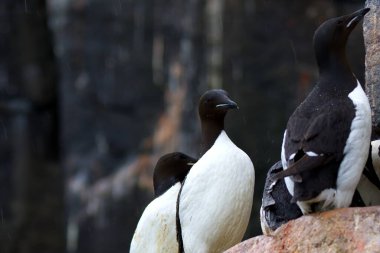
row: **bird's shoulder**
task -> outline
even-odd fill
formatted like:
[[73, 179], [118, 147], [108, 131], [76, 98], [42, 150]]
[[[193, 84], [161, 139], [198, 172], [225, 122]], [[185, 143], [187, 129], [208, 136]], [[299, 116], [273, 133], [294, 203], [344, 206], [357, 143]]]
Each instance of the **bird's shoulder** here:
[[[336, 148], [341, 149], [348, 137], [352, 121], [355, 116], [355, 112], [353, 104], [348, 99], [340, 98], [336, 99], [331, 99], [318, 103], [304, 101], [295, 111], [288, 121], [287, 130], [287, 143], [298, 143], [297, 148], [298, 150], [301, 146], [305, 146], [313, 150], [316, 148], [312, 146], [317, 146], [326, 152], [334, 151]], [[332, 148], [333, 150], [328, 150]]]

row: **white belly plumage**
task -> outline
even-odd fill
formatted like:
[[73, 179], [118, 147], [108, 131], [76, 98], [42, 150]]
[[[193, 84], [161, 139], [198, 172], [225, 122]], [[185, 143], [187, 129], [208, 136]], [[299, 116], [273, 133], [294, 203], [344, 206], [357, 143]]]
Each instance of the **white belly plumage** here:
[[130, 248], [130, 253], [178, 253], [178, 245], [176, 237], [176, 203], [181, 184], [178, 182], [164, 193], [164, 194], [153, 200], [145, 209], [139, 221], [132, 240]]
[[347, 140], [344, 152], [344, 158], [339, 168], [337, 183], [337, 190], [334, 205], [336, 208], [347, 207], [351, 204], [352, 198], [359, 181], [368, 157], [372, 126], [371, 123], [371, 111], [368, 99], [359, 82], [357, 82], [357, 86], [349, 95], [349, 96], [356, 108], [356, 113], [351, 125], [351, 131]]
[[182, 228], [182, 234], [184, 245], [185, 253], [200, 252], [221, 252], [241, 241], [246, 230], [248, 224], [252, 206], [254, 186], [254, 170], [253, 165], [249, 157], [241, 150], [233, 144], [223, 130], [214, 144], [192, 168], [186, 179], [181, 194], [179, 212]]

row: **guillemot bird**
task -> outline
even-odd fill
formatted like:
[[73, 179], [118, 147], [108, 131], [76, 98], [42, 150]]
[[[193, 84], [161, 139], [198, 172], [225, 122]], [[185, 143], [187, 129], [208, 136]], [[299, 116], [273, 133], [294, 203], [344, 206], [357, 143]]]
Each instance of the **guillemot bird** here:
[[[302, 212], [296, 203], [291, 203], [291, 196], [285, 184], [284, 179], [280, 179], [276, 181], [273, 180], [273, 175], [283, 170], [282, 162], [278, 160], [269, 170], [267, 174], [262, 200], [262, 205], [260, 209], [260, 216], [261, 228], [264, 235], [271, 235], [277, 228], [291, 220], [295, 219], [302, 216]], [[380, 140], [375, 140], [371, 142], [368, 158], [352, 201], [350, 207], [359, 207], [376, 205], [380, 205]]]
[[363, 202], [365, 206], [380, 205], [380, 140], [375, 140], [371, 142], [371, 144], [367, 162], [357, 188], [359, 195]]
[[175, 152], [164, 155], [160, 158], [155, 166], [153, 179], [155, 198], [145, 209], [139, 221], [130, 246], [130, 252], [133, 253], [159, 252], [164, 253], [174, 253], [178, 252], [178, 244], [176, 238], [176, 203], [181, 184], [191, 167], [197, 160], [182, 153]]
[[267, 174], [262, 200], [262, 205], [260, 209], [260, 214], [261, 228], [264, 235], [269, 235], [279, 227], [284, 224], [291, 220], [295, 219], [303, 215], [297, 204], [291, 202], [292, 197], [286, 187], [284, 180], [282, 179], [275, 181], [272, 180], [273, 175], [283, 170], [281, 161], [277, 161], [269, 170]]
[[371, 112], [368, 99], [360, 84], [352, 72], [346, 59], [345, 48], [347, 40], [351, 32], [369, 10], [365, 8], [349, 15], [331, 19], [323, 23], [316, 31], [314, 35], [314, 46], [319, 72], [319, 79], [315, 87], [289, 118], [283, 140], [281, 156], [284, 171], [277, 173], [274, 179], [285, 178], [285, 183], [292, 197], [292, 201], [297, 203], [304, 214], [312, 212], [344, 207], [349, 206], [366, 162], [370, 143], [371, 131]]
[[[260, 211], [261, 228], [264, 235], [271, 235], [277, 228], [291, 220], [295, 219], [303, 215], [297, 204], [291, 202], [291, 196], [287, 188], [283, 179], [273, 181], [273, 175], [283, 170], [281, 161], [279, 161], [270, 168], [268, 172], [263, 193], [262, 204]], [[380, 140], [375, 140], [371, 142], [368, 158], [358, 185], [352, 201], [350, 207], [358, 207], [380, 205]]]
[[237, 104], [231, 100], [225, 90], [209, 90], [201, 98], [199, 104], [199, 113], [201, 122], [203, 155], [189, 172], [183, 184], [177, 203], [178, 212], [177, 221], [179, 236], [180, 252], [196, 252], [203, 253], [222, 252], [236, 244], [242, 240], [248, 224], [252, 206], [254, 187], [254, 168], [250, 158], [230, 140], [224, 129], [224, 118], [229, 110], [237, 108]]

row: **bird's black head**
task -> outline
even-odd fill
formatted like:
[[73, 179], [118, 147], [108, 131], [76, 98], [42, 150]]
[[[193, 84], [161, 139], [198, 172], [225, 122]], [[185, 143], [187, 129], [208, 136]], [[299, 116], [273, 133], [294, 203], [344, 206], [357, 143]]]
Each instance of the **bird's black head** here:
[[215, 89], [207, 91], [203, 94], [200, 100], [199, 105], [199, 115], [202, 120], [209, 120], [207, 119], [215, 120], [224, 119], [225, 116], [228, 110], [238, 108], [237, 104], [229, 98], [228, 94], [226, 91], [219, 89]]
[[159, 159], [155, 167], [153, 177], [153, 183], [154, 187], [155, 197], [159, 196], [168, 190], [173, 185], [178, 182], [182, 182], [193, 165], [197, 160], [191, 157], [179, 152], [173, 152], [175, 153], [170, 153], [163, 156]]
[[226, 91], [219, 89], [214, 89], [206, 92], [203, 95], [200, 99], [199, 106], [199, 115], [201, 120], [202, 130], [202, 153], [204, 153], [212, 146], [219, 135], [224, 128], [224, 119], [228, 111], [228, 110], [238, 108], [237, 104], [229, 98], [228, 94]]
[[345, 48], [347, 40], [350, 34], [357, 24], [362, 20], [364, 16], [370, 9], [369, 8], [365, 8], [355, 12], [351, 14], [330, 19], [321, 24], [315, 32], [313, 40], [317, 60], [319, 67], [324, 67], [324, 65], [336, 60], [336, 57], [340, 61], [346, 61], [345, 56]]

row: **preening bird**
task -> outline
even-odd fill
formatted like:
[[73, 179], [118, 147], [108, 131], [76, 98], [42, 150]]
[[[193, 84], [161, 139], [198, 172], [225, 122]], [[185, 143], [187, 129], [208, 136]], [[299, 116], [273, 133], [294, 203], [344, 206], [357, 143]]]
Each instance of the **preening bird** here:
[[209, 90], [201, 98], [199, 104], [199, 114], [201, 122], [203, 155], [189, 172], [183, 184], [177, 203], [178, 207], [177, 222], [179, 232], [180, 252], [192, 253], [196, 252], [203, 253], [222, 252], [236, 244], [242, 240], [248, 224], [252, 206], [254, 187], [254, 168], [250, 158], [230, 140], [224, 129], [224, 118], [229, 110], [237, 108], [237, 104], [231, 100], [225, 90]]
[[[279, 161], [270, 168], [267, 174], [265, 185], [263, 193], [262, 204], [260, 211], [261, 228], [264, 235], [269, 235], [279, 227], [289, 221], [302, 216], [302, 213], [297, 204], [291, 202], [291, 196], [287, 188], [283, 179], [273, 181], [273, 175], [283, 170], [281, 161]], [[380, 140], [375, 140], [371, 142], [368, 158], [351, 204], [351, 207], [380, 205]]]
[[291, 203], [292, 196], [290, 194], [287, 188], [283, 179], [275, 180], [277, 181], [272, 180], [274, 174], [282, 171], [283, 169], [281, 161], [277, 161], [269, 170], [267, 174], [262, 200], [262, 205], [260, 209], [260, 214], [261, 228], [264, 235], [269, 235], [279, 227], [284, 224], [291, 220], [295, 219], [302, 216], [302, 212], [296, 203]]
[[163, 155], [158, 161], [154, 169], [153, 182], [154, 186], [155, 198], [145, 209], [139, 221], [130, 246], [130, 253], [146, 253], [150, 252], [161, 253], [178, 253], [178, 244], [176, 238], [176, 203], [181, 184], [191, 167], [197, 160], [182, 153], [176, 152]]
[[346, 58], [345, 48], [347, 40], [351, 32], [369, 10], [365, 8], [348, 15], [326, 20], [316, 31], [314, 35], [314, 48], [319, 71], [319, 78], [314, 88], [308, 96], [296, 109], [289, 119], [283, 140], [281, 156], [284, 171], [278, 173], [274, 176], [275, 180], [285, 177], [286, 186], [292, 196], [292, 202], [296, 202], [304, 214], [312, 212], [349, 206], [366, 162], [370, 143], [371, 131], [371, 113], [368, 99], [360, 84], [352, 72]]

